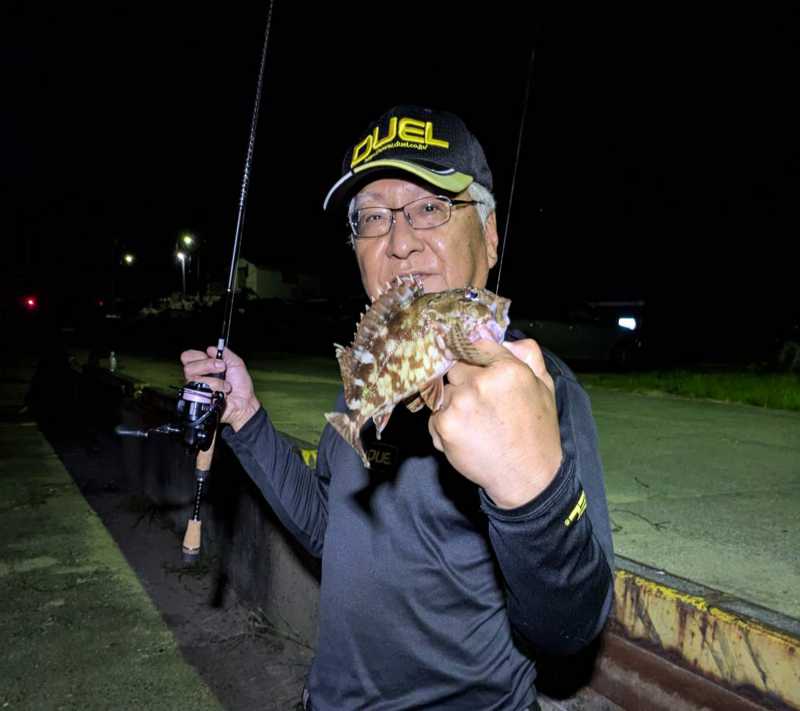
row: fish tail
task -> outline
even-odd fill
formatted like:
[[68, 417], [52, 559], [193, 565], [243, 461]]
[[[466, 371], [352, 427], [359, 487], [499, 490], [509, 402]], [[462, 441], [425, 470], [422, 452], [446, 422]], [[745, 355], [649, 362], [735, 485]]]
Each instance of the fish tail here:
[[325, 414], [325, 418], [343, 439], [354, 448], [360, 457], [365, 467], [369, 469], [370, 465], [363, 447], [360, 436], [360, 427], [357, 419], [352, 417], [345, 413], [336, 412]]

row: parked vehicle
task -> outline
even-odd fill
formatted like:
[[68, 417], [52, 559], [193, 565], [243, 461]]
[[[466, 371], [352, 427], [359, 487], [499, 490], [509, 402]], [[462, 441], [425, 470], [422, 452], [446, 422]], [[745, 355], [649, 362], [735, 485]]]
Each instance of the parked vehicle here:
[[800, 373], [800, 310], [786, 316], [778, 328], [776, 339], [777, 344], [775, 349], [776, 355], [777, 367], [782, 370], [795, 373]]
[[623, 370], [632, 368], [640, 362], [643, 348], [640, 325], [641, 302], [582, 302], [575, 304], [543, 304], [532, 311], [532, 316], [511, 318], [511, 327], [518, 329], [570, 364], [597, 365]]

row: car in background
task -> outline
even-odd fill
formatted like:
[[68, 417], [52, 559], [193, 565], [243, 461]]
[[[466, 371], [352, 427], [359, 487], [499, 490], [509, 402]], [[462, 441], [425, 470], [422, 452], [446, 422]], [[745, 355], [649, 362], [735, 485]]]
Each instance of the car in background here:
[[800, 373], [800, 311], [795, 311], [784, 316], [777, 329], [776, 337], [775, 358], [778, 369], [788, 372]]
[[639, 301], [629, 302], [583, 302], [572, 304], [543, 304], [532, 309], [530, 316], [511, 318], [510, 326], [521, 331], [558, 356], [571, 366], [590, 367], [596, 366], [624, 370], [632, 369], [641, 363], [643, 351], [643, 342], [641, 336], [641, 315], [644, 303]]

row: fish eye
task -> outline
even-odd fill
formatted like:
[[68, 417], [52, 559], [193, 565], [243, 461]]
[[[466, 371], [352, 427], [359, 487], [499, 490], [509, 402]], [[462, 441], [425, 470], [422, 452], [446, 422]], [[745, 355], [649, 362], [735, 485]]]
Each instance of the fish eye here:
[[467, 287], [465, 290], [465, 297], [472, 301], [477, 301], [479, 295], [478, 290], [473, 287]]

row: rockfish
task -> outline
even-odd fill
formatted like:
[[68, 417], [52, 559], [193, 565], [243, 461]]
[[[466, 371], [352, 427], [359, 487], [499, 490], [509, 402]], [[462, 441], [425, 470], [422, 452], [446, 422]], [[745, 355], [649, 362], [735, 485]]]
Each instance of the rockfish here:
[[360, 437], [361, 430], [371, 417], [379, 439], [396, 405], [402, 402], [414, 413], [426, 405], [434, 412], [441, 408], [445, 375], [457, 360], [477, 365], [487, 365], [487, 359], [472, 343], [482, 339], [502, 342], [509, 323], [508, 312], [510, 301], [485, 289], [467, 287], [425, 294], [423, 286], [415, 276], [399, 277], [378, 296], [360, 319], [351, 347], [334, 344], [344, 387], [344, 396], [350, 413], [325, 413], [326, 419], [356, 451], [368, 469], [369, 465]]

